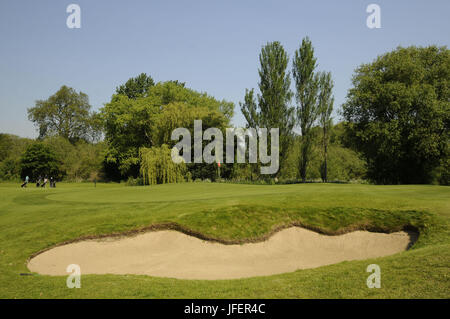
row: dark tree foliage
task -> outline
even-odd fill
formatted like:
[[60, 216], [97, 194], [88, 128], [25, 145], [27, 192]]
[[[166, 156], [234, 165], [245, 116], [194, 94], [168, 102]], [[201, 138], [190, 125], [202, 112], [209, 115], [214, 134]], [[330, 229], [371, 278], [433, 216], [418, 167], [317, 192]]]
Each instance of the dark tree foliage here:
[[136, 99], [140, 97], [145, 97], [147, 94], [149, 89], [155, 84], [153, 79], [145, 73], [142, 73], [136, 77], [131, 78], [124, 84], [116, 88], [116, 93], [119, 94], [124, 95], [131, 99]]
[[348, 135], [355, 148], [363, 153], [368, 163], [368, 175], [374, 182], [387, 184], [408, 183], [430, 183], [433, 178], [433, 172], [441, 165], [448, 163], [449, 151], [450, 98], [450, 51], [445, 47], [429, 46], [431, 47], [400, 47], [394, 51], [378, 57], [373, 63], [361, 65], [357, 70], [353, 78], [353, 88], [349, 90], [346, 102], [343, 106], [343, 115], [348, 122], [347, 129]]
[[29, 175], [31, 180], [36, 180], [40, 177], [44, 178], [45, 177], [49, 178], [52, 177], [56, 179], [61, 179], [61, 173], [59, 167], [60, 163], [56, 155], [52, 149], [47, 145], [41, 142], [37, 142], [29, 146], [24, 153], [21, 158], [20, 164], [21, 170], [21, 175], [22, 179]]

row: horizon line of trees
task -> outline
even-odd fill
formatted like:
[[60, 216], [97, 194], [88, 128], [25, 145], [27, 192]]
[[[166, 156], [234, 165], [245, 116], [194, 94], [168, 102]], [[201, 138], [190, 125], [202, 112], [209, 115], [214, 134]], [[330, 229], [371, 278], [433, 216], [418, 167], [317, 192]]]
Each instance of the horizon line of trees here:
[[450, 183], [449, 136], [450, 112], [450, 54], [446, 47], [401, 47], [357, 68], [352, 80], [353, 85], [342, 108], [343, 122], [333, 125], [332, 115], [334, 103], [333, 91], [334, 83], [330, 72], [317, 71], [317, 59], [310, 39], [305, 37], [289, 62], [288, 54], [279, 41], [270, 42], [263, 46], [259, 55], [259, 73], [258, 91], [246, 88], [243, 102], [238, 103], [249, 128], [280, 128], [280, 170], [270, 177], [259, 174], [259, 164], [221, 163], [220, 175], [216, 164], [185, 164], [181, 168], [169, 162], [168, 150], [177, 142], [170, 139], [172, 130], [183, 126], [193, 131], [193, 120], [202, 119], [204, 129], [216, 127], [223, 131], [230, 125], [234, 110], [234, 104], [188, 88], [184, 83], [176, 81], [156, 82], [149, 75], [142, 73], [119, 86], [107, 104], [97, 112], [92, 111], [87, 95], [63, 85], [56, 93], [45, 100], [37, 100], [35, 106], [28, 109], [28, 118], [36, 125], [39, 135], [36, 140], [24, 139], [7, 134], [0, 134], [0, 179], [12, 179], [50, 175], [58, 179], [79, 180], [130, 180], [134, 184], [148, 184], [224, 178], [222, 179], [257, 181], [275, 179], [286, 182], [316, 180], [321, 181], [363, 179], [382, 184], [419, 183], [438, 183], [446, 186]]

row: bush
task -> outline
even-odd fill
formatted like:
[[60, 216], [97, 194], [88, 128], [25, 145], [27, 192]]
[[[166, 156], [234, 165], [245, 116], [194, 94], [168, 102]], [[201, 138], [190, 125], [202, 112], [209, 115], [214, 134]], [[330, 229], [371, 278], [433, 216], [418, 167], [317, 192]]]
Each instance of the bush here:
[[448, 157], [441, 161], [441, 165], [432, 172], [432, 184], [449, 185], [450, 185], [450, 158]]
[[126, 185], [129, 186], [142, 186], [144, 185], [144, 181], [142, 177], [132, 178], [134, 177], [129, 177], [127, 181], [126, 180]]

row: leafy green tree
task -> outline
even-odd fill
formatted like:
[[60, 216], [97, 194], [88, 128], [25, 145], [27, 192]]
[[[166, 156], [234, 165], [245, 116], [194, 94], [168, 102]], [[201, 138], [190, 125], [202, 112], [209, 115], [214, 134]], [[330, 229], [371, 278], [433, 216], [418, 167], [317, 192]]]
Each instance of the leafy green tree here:
[[18, 160], [14, 158], [6, 158], [4, 161], [0, 162], [0, 180], [18, 180], [20, 177], [20, 159]]
[[[330, 144], [328, 147], [329, 158], [327, 163], [329, 170], [327, 177], [327, 181], [337, 181], [346, 182], [354, 180], [364, 180], [366, 173], [366, 162], [362, 159], [358, 153], [348, 148], [337, 145]], [[310, 168], [307, 175], [309, 179], [322, 179], [322, 172], [323, 162], [320, 156], [321, 150], [320, 144], [316, 144], [318, 145], [313, 147], [312, 154], [316, 155], [311, 158]]]
[[144, 148], [146, 147], [141, 148], [139, 152], [141, 166], [140, 166], [141, 174], [144, 180], [144, 184], [149, 185], [171, 183], [177, 183], [186, 181], [191, 178], [184, 162], [177, 164], [172, 161], [171, 150], [165, 143], [159, 147]]
[[23, 138], [13, 135], [0, 133], [0, 180], [14, 180], [20, 178], [20, 158], [23, 153], [28, 146], [33, 143], [33, 140], [27, 138]]
[[33, 140], [28, 138], [22, 138], [18, 136], [10, 134], [0, 133], [0, 162], [8, 158], [19, 158], [21, 154], [25, 151], [26, 147], [33, 143]]
[[[250, 90], [246, 89], [244, 97], [244, 102], [240, 102], [240, 108], [242, 113], [247, 121], [246, 128], [253, 128], [257, 129], [261, 127], [260, 120], [260, 110], [258, 104], [255, 99], [254, 89]], [[260, 162], [256, 163], [235, 163], [233, 166], [232, 178], [236, 180], [245, 180], [247, 179], [252, 180], [260, 178]], [[248, 153], [248, 150], [246, 150], [246, 157]], [[245, 145], [248, 145], [247, 140]], [[282, 164], [285, 165], [286, 161]]]
[[91, 107], [87, 95], [81, 92], [77, 93], [75, 90], [64, 85], [53, 95], [46, 100], [40, 100], [36, 101], [35, 106], [28, 109], [28, 118], [38, 127], [39, 133], [39, 138], [43, 138], [48, 136], [57, 135], [64, 137], [73, 143], [81, 139], [88, 140], [98, 139], [100, 127], [95, 119], [94, 113], [90, 111]]
[[29, 146], [21, 157], [21, 161], [20, 165], [21, 169], [21, 177], [29, 176], [31, 180], [36, 180], [40, 176], [45, 177], [47, 176], [48, 178], [53, 177], [56, 179], [61, 179], [61, 173], [59, 169], [60, 162], [55, 153], [50, 147], [41, 142], [37, 142]]
[[449, 139], [450, 109], [450, 51], [445, 47], [413, 47], [400, 48], [380, 56], [373, 63], [360, 65], [353, 78], [353, 87], [349, 90], [346, 102], [343, 107], [343, 115], [348, 122], [347, 131], [356, 149], [362, 152], [367, 159], [369, 177], [376, 182], [392, 184], [403, 183], [429, 183], [432, 178], [432, 172], [449, 157], [448, 143]]
[[311, 133], [311, 129], [317, 118], [319, 111], [318, 99], [319, 85], [319, 75], [314, 72], [317, 60], [314, 56], [314, 49], [310, 40], [307, 36], [302, 41], [300, 48], [296, 50], [293, 62], [293, 75], [295, 82], [297, 106], [297, 120], [300, 125], [302, 138], [301, 149], [301, 159], [299, 162], [299, 171], [302, 181], [306, 181], [308, 162], [309, 162], [313, 138]]
[[200, 93], [185, 87], [183, 83], [170, 81], [162, 83], [158, 83], [150, 88], [146, 96], [135, 99], [131, 99], [126, 96], [119, 94], [113, 95], [111, 102], [106, 104], [101, 112], [105, 125], [105, 136], [108, 146], [105, 164], [105, 168], [110, 177], [114, 175], [116, 179], [125, 178], [129, 176], [136, 177], [140, 174], [139, 148], [143, 147], [150, 148], [155, 146], [159, 147], [164, 143], [168, 143], [173, 129], [179, 127], [193, 127], [193, 119], [203, 120], [205, 128], [209, 125], [220, 127], [228, 125], [233, 114], [234, 104], [225, 100], [219, 101], [205, 93]]
[[[171, 134], [173, 130], [179, 127], [185, 128], [189, 130], [193, 142], [194, 132], [194, 120], [202, 120], [202, 126], [203, 130], [214, 127], [222, 131], [223, 138], [226, 136], [226, 129], [229, 125], [229, 120], [221, 111], [199, 106], [197, 107], [192, 107], [185, 103], [180, 102], [168, 103], [159, 115], [155, 123], [154, 131], [155, 137], [155, 145], [161, 145], [165, 144], [172, 148], [178, 141], [171, 141]], [[193, 179], [206, 179], [215, 180], [217, 177], [217, 164], [213, 163], [209, 164], [205, 163], [188, 163], [187, 167]], [[229, 175], [232, 165], [222, 164], [221, 169], [221, 176], [226, 179]], [[210, 141], [203, 141], [204, 148]], [[191, 154], [194, 154], [194, 148], [192, 144]], [[224, 149], [223, 154], [225, 154], [225, 149], [226, 145], [224, 143]]]
[[257, 103], [256, 104], [254, 93], [254, 89], [249, 90], [247, 88], [245, 94], [244, 99], [244, 103], [240, 102], [240, 105], [241, 111], [245, 118], [247, 122], [246, 127], [249, 128], [256, 128], [260, 127], [260, 120], [259, 115], [260, 115]]
[[[365, 160], [355, 151], [345, 146], [342, 141], [343, 127], [342, 123], [330, 126], [328, 133], [330, 137], [327, 149], [329, 156], [327, 163], [328, 168], [327, 181], [340, 181], [363, 180], [366, 178], [366, 173], [367, 169]], [[321, 155], [323, 154], [323, 129], [319, 126], [314, 126], [311, 130], [313, 141], [311, 148], [311, 155], [306, 178], [309, 180], [316, 180], [321, 179], [322, 175], [323, 159]], [[300, 153], [301, 151], [301, 144], [303, 141], [303, 136], [296, 136], [293, 143], [293, 150], [289, 155], [287, 160], [289, 164], [281, 171], [281, 181], [297, 181], [299, 177], [299, 172], [297, 168], [301, 159]]]
[[[433, 183], [444, 185], [450, 185], [450, 156], [444, 156], [441, 160], [441, 165], [434, 170], [433, 173]], [[449, 148], [449, 146], [447, 146], [447, 151]]]
[[8, 157], [10, 150], [10, 149], [12, 142], [9, 134], [0, 133], [0, 162], [4, 160]]
[[259, 88], [260, 94], [258, 94], [256, 103], [254, 95], [254, 90], [246, 90], [244, 102], [240, 104], [242, 112], [247, 121], [247, 126], [255, 128], [265, 127], [269, 132], [271, 128], [279, 128], [279, 135], [280, 137], [279, 146], [280, 168], [284, 165], [292, 139], [292, 130], [295, 123], [294, 112], [294, 108], [289, 105], [292, 98], [292, 93], [290, 89], [290, 76], [287, 67], [289, 60], [288, 56], [282, 45], [277, 41], [268, 43], [263, 47], [259, 56], [260, 66], [258, 71], [260, 79], [259, 84]]
[[319, 78], [319, 92], [318, 101], [319, 121], [323, 131], [322, 134], [323, 160], [321, 167], [321, 177], [323, 182], [327, 182], [328, 168], [327, 162], [328, 158], [329, 131], [332, 125], [332, 121], [331, 114], [333, 109], [334, 99], [332, 92], [334, 84], [331, 78], [331, 72], [321, 72]]
[[98, 179], [102, 178], [103, 158], [104, 160], [106, 146], [104, 142], [92, 143], [88, 143], [81, 140], [74, 144], [59, 136], [52, 136], [43, 140], [43, 143], [51, 148], [60, 162], [59, 169], [64, 179], [70, 181], [78, 181], [89, 180], [92, 175], [96, 175]]
[[149, 89], [155, 84], [151, 76], [150, 76], [145, 73], [142, 73], [136, 77], [131, 78], [124, 84], [116, 88], [116, 93], [119, 94], [124, 95], [131, 99], [136, 99], [141, 97], [145, 97], [148, 93]]
[[228, 127], [229, 121], [220, 111], [200, 106], [194, 107], [182, 102], [172, 102], [164, 106], [166, 107], [159, 113], [155, 121], [155, 125], [153, 129], [154, 135], [154, 143], [159, 146], [163, 144], [167, 144], [171, 147], [175, 145], [178, 141], [171, 141], [171, 135], [173, 130], [180, 127], [187, 128], [191, 133], [192, 139], [194, 135], [194, 120], [202, 120], [202, 126], [203, 130], [214, 127], [219, 128], [222, 132], [223, 136], [225, 136], [225, 129]]

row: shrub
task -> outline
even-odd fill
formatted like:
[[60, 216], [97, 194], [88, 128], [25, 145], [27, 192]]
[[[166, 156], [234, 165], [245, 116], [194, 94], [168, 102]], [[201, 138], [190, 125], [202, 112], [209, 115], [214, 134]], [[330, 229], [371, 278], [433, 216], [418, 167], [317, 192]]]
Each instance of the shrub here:
[[127, 181], [126, 180], [126, 185], [129, 186], [140, 186], [144, 185], [144, 181], [142, 177], [132, 178], [134, 177], [129, 177]]

